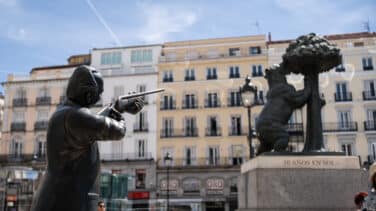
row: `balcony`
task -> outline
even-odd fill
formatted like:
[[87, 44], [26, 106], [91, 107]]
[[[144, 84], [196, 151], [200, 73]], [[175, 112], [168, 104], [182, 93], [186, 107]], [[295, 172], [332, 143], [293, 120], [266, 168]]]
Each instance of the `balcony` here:
[[48, 121], [39, 121], [35, 122], [34, 126], [34, 130], [37, 131], [47, 130], [48, 126]]
[[178, 129], [174, 129], [170, 128], [168, 129], [161, 129], [160, 137], [163, 138], [175, 138], [194, 137], [198, 137], [198, 128], [194, 128]]
[[248, 135], [249, 131], [248, 133], [248, 128], [234, 127], [230, 126], [228, 132], [229, 130], [228, 135], [231, 136], [244, 136]]
[[[243, 163], [248, 160], [246, 157], [205, 157], [201, 158], [174, 158], [172, 163], [169, 167], [176, 168], [204, 168], [229, 166], [234, 166], [238, 167]], [[158, 161], [158, 167], [162, 168], [166, 168], [167, 167], [163, 160], [164, 159], [162, 159]]]
[[42, 96], [44, 97], [37, 97], [36, 100], [36, 105], [51, 105], [51, 97], [47, 96]]
[[367, 121], [364, 121], [364, 130], [367, 131], [376, 131], [376, 120], [371, 120]]
[[195, 76], [185, 76], [184, 80], [187, 81], [194, 81], [195, 80]]
[[304, 130], [303, 129], [303, 123], [288, 123], [286, 127], [286, 128], [290, 135], [299, 135], [303, 134]]
[[136, 160], [134, 161], [141, 160], [153, 160], [153, 158], [151, 152], [139, 152], [137, 153], [117, 153], [105, 154], [101, 154], [100, 157], [102, 161], [125, 161]]
[[221, 107], [221, 104], [219, 99], [217, 98], [218, 99], [214, 100], [205, 99], [205, 108], [216, 108]]
[[26, 130], [26, 122], [14, 122], [12, 123], [11, 124], [11, 131], [14, 132], [25, 132]]
[[0, 155], [0, 163], [5, 164], [26, 163], [29, 162], [39, 162], [43, 163], [46, 162], [46, 154], [20, 154], [12, 153], [10, 154], [4, 154]]
[[189, 101], [191, 102], [183, 100], [182, 105], [182, 109], [196, 109], [198, 108], [198, 104], [197, 100], [195, 100], [191, 101], [193, 100]]
[[170, 78], [166, 77], [165, 79], [164, 77], [162, 81], [165, 82], [173, 82], [174, 81], [173, 78]]
[[208, 80], [216, 80], [217, 79], [217, 75], [207, 75], [206, 78]]
[[240, 99], [240, 95], [238, 99], [237, 97], [238, 100], [237, 100], [234, 98], [228, 97], [227, 99], [228, 105], [226, 106], [231, 107], [238, 107], [242, 106], [241, 100]]
[[209, 127], [210, 128], [206, 128], [206, 132], [205, 135], [209, 137], [221, 136], [222, 135], [221, 132], [221, 128], [219, 127], [215, 128]]
[[370, 66], [363, 66], [363, 70], [365, 71], [369, 71], [374, 69], [372, 65], [368, 65]]
[[176, 101], [174, 100], [166, 102], [162, 100], [160, 103], [160, 110], [175, 110], [176, 108]]
[[17, 98], [13, 99], [13, 107], [26, 107], [27, 105], [27, 98]]
[[323, 123], [323, 132], [353, 132], [358, 130], [357, 122], [337, 122], [333, 123]]
[[352, 101], [352, 93], [350, 92], [342, 92], [340, 93], [336, 93], [334, 94], [335, 98], [335, 102], [347, 102]]
[[364, 91], [362, 92], [363, 96], [363, 100], [366, 101], [376, 100], [376, 90], [371, 90], [373, 91]]
[[264, 76], [262, 71], [260, 72], [252, 72], [252, 77], [263, 77]]
[[230, 73], [229, 78], [240, 78], [240, 74], [238, 73]]
[[147, 123], [143, 123], [141, 124], [140, 122], [136, 122], [134, 125], [133, 130], [133, 132], [148, 132], [148, 125]]

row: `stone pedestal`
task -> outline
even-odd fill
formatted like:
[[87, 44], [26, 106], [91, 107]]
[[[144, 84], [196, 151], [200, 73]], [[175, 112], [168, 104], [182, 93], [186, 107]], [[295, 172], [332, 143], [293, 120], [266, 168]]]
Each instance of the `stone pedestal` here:
[[307, 156], [280, 155], [278, 156], [260, 156], [247, 162], [241, 166], [241, 175], [239, 183], [239, 211], [251, 211], [304, 210], [310, 211], [317, 210], [336, 210], [340, 211], [355, 210], [354, 200], [354, 195], [360, 191], [367, 191], [367, 173], [361, 170], [358, 157], [352, 156]]

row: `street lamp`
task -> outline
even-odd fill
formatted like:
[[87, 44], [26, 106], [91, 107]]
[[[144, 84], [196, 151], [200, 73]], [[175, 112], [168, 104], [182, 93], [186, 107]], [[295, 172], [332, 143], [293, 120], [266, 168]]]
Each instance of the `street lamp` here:
[[250, 76], [247, 75], [246, 79], [245, 80], [245, 84], [240, 87], [241, 98], [242, 97], [243, 106], [247, 108], [248, 112], [248, 127], [249, 131], [248, 132], [248, 141], [249, 147], [250, 153], [249, 151], [250, 158], [254, 158], [254, 151], [252, 143], [252, 136], [251, 117], [251, 107], [258, 104], [257, 103], [257, 88], [256, 86], [252, 84]]
[[169, 211], [169, 169], [173, 159], [170, 153], [168, 151], [165, 155], [164, 160], [166, 166], [167, 164], [167, 211]]

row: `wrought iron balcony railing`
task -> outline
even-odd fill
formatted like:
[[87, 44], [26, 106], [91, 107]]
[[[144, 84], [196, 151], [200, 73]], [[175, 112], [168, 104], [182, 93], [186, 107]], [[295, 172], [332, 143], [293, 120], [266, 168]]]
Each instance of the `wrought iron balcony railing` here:
[[141, 124], [140, 122], [136, 122], [134, 125], [133, 130], [133, 132], [148, 132], [148, 124], [145, 122]]
[[11, 124], [11, 131], [14, 132], [25, 132], [26, 130], [26, 122], [14, 122], [12, 123]]
[[376, 90], [372, 90], [370, 91], [363, 91], [363, 100], [367, 101], [372, 100], [376, 100]]
[[213, 100], [205, 99], [205, 108], [216, 108], [221, 107], [221, 103], [219, 98], [215, 99], [217, 100]]
[[100, 156], [101, 160], [106, 161], [117, 161], [136, 160], [151, 160], [153, 159], [152, 154], [151, 152], [137, 152], [135, 153], [118, 153], [104, 154], [100, 154]]
[[334, 94], [335, 98], [336, 103], [337, 102], [341, 102], [352, 101], [352, 93], [350, 92], [343, 92], [339, 93], [336, 93]]
[[[231, 166], [238, 166], [247, 161], [249, 159], [245, 157], [208, 157], [196, 158], [193, 157], [189, 158], [173, 158], [172, 163], [168, 166], [172, 168], [177, 167], [177, 168], [181, 167], [210, 167]], [[167, 167], [167, 165], [163, 159], [157, 161], [158, 167], [165, 168]]]
[[210, 127], [208, 128], [206, 128], [206, 132], [205, 135], [208, 136], [220, 136], [222, 135], [221, 130], [221, 128], [219, 127], [214, 128]]
[[175, 110], [176, 108], [176, 100], [174, 100], [166, 102], [162, 100], [160, 103], [160, 110]]
[[27, 98], [17, 98], [13, 99], [13, 107], [23, 107], [27, 106]]
[[44, 96], [42, 97], [37, 97], [36, 100], [36, 105], [51, 105], [51, 97], [49, 96]]
[[46, 160], [46, 154], [44, 153], [25, 154], [21, 153], [11, 153], [7, 154], [0, 154], [0, 163], [5, 164], [21, 163], [34, 162], [45, 162]]
[[168, 138], [185, 137], [198, 137], [198, 128], [190, 128], [180, 129], [168, 128], [166, 129], [161, 129], [160, 133], [160, 137], [163, 138]]
[[216, 74], [214, 75], [207, 75], [206, 78], [208, 80], [216, 80], [218, 78]]
[[323, 123], [323, 132], [346, 132], [357, 131], [358, 129], [358, 127], [357, 122], [337, 122], [333, 123]]
[[368, 121], [364, 121], [364, 129], [367, 131], [375, 131], [376, 129], [376, 120], [370, 120]]
[[182, 109], [194, 109], [198, 108], [198, 103], [196, 99], [193, 100], [189, 102], [184, 99], [182, 102]]
[[37, 131], [43, 130], [47, 130], [48, 126], [48, 121], [38, 121], [36, 122], [35, 122], [34, 126], [34, 130]]

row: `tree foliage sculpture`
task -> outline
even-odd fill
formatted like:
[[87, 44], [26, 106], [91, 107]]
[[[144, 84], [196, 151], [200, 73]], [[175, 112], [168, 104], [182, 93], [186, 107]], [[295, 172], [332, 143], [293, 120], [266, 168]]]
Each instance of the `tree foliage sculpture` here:
[[319, 93], [319, 74], [328, 71], [342, 62], [339, 48], [332, 44], [324, 38], [320, 37], [313, 33], [312, 33], [298, 37], [295, 41], [291, 42], [283, 56], [283, 67], [290, 72], [303, 74], [307, 78], [312, 89], [312, 93], [307, 103], [307, 125], [305, 145], [303, 151], [323, 151], [323, 140], [322, 129], [321, 114], [322, 100]]

